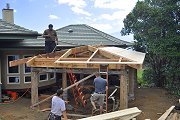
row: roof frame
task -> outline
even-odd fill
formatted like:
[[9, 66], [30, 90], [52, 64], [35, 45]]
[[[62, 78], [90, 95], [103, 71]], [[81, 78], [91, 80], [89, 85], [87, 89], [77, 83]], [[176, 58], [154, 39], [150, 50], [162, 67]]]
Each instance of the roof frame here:
[[[100, 48], [103, 46], [93, 46], [87, 45], [89, 46], [82, 46], [62, 51], [64, 52], [59, 51], [59, 53], [57, 52], [58, 53], [54, 52], [55, 56], [54, 58], [46, 58], [45, 55], [40, 55], [29, 58], [27, 62], [27, 60], [16, 60], [16, 62], [14, 62], [14, 66], [15, 65], [26, 63], [28, 66], [33, 67], [46, 67], [65, 68], [98, 68], [103, 64], [107, 64], [109, 65], [109, 69], [121, 69], [125, 67], [125, 66], [129, 66], [134, 68], [137, 69], [141, 69], [142, 67], [142, 62], [133, 60], [128, 58], [128, 56], [126, 57], [121, 56], [120, 54], [116, 54]], [[83, 55], [81, 55], [85, 53], [88, 53], [87, 56]], [[144, 59], [145, 55], [143, 56], [140, 57]], [[102, 47], [105, 48], [107, 47]]]

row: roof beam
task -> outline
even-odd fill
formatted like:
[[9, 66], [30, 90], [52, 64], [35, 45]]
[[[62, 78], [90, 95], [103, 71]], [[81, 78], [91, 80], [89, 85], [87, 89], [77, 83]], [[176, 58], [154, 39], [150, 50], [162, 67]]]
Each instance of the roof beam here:
[[72, 54], [75, 54], [86, 51], [88, 50], [88, 46], [80, 46], [82, 47], [71, 48], [72, 52]]
[[32, 58], [33, 57], [27, 57], [29, 58], [25, 58], [12, 61], [9, 62], [9, 66], [11, 67], [16, 66], [21, 64], [25, 64], [26, 62]]
[[26, 62], [27, 65], [29, 66], [33, 65], [33, 64], [35, 60], [36, 57], [37, 59], [37, 56], [35, 56], [33, 57]]
[[91, 55], [87, 61], [88, 62], [93, 58], [98, 51], [98, 49], [96, 49], [96, 51]]
[[72, 49], [70, 49], [64, 53], [61, 57], [56, 60], [59, 61], [60, 61], [61, 58], [67, 58], [71, 53], [72, 55]]
[[95, 52], [97, 49], [98, 48], [88, 45], [88, 50], [92, 52]]

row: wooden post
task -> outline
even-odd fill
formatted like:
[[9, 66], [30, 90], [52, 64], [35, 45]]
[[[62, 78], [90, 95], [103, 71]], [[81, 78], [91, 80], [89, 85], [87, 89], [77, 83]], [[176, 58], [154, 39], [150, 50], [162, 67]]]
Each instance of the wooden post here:
[[2, 101], [2, 95], [1, 84], [1, 80], [0, 82], [0, 104]]
[[2, 85], [1, 80], [1, 59], [0, 61], [0, 102], [2, 102], [2, 91], [1, 88], [2, 90], [1, 85]]
[[127, 77], [126, 79], [127, 75], [127, 71], [124, 69], [123, 68], [120, 76], [120, 110], [128, 108], [128, 95], [127, 92], [128, 94], [127, 89]]
[[134, 69], [133, 68], [129, 68], [129, 75], [128, 73], [129, 81], [129, 96], [130, 100], [133, 100], [134, 98], [134, 77], [135, 79], [134, 74]]
[[38, 103], [38, 81], [39, 83], [38, 75], [39, 71], [33, 68], [32, 67], [31, 78], [31, 104], [34, 105], [36, 103]]
[[133, 68], [132, 68], [134, 72], [133, 71], [134, 75], [134, 87], [137, 88], [138, 87], [137, 76], [137, 69]]
[[[67, 74], [65, 69], [64, 72], [62, 74], [62, 87], [63, 89], [67, 87]], [[64, 91], [64, 92], [63, 96], [64, 100], [68, 100], [66, 99], [68, 98], [67, 91]]]

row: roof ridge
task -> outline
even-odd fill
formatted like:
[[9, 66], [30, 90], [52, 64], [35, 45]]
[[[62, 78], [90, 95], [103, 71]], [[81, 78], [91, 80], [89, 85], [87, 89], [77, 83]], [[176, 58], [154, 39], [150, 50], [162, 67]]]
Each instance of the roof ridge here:
[[[101, 36], [110, 40], [117, 43], [121, 43], [124, 42], [129, 43], [131, 42], [124, 41], [115, 37], [104, 32], [94, 28], [86, 24], [84, 24], [85, 26], [89, 28], [95, 32], [100, 34]], [[120, 40], [119, 41], [115, 40], [117, 41], [110, 39], [113, 38]], [[110, 36], [112, 38], [109, 38]], [[109, 37], [107, 37], [108, 35]], [[104, 37], [104, 35], [105, 35], [105, 36]]]

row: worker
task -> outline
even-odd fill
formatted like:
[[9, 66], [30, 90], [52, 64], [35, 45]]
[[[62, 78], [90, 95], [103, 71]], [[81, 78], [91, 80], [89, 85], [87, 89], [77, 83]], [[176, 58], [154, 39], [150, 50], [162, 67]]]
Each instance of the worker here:
[[49, 115], [49, 120], [61, 120], [61, 117], [63, 114], [64, 120], [67, 120], [67, 116], [66, 111], [65, 102], [62, 98], [63, 96], [63, 89], [58, 89], [56, 93], [56, 96], [53, 96], [52, 101], [51, 107], [51, 111]]
[[100, 73], [97, 73], [95, 74], [96, 78], [95, 77], [94, 82], [95, 90], [90, 99], [91, 101], [91, 103], [93, 107], [93, 113], [97, 111], [97, 109], [95, 103], [96, 102], [98, 102], [100, 107], [99, 110], [100, 110], [100, 114], [102, 114], [103, 110], [103, 107], [105, 95], [107, 87], [107, 80], [102, 78], [100, 75]]
[[49, 53], [54, 52], [56, 48], [57, 43], [58, 45], [58, 40], [56, 31], [53, 29], [53, 25], [51, 24], [49, 24], [48, 27], [49, 28], [45, 30], [43, 34], [43, 36], [45, 39], [45, 51], [47, 55], [47, 57], [51, 57]]

